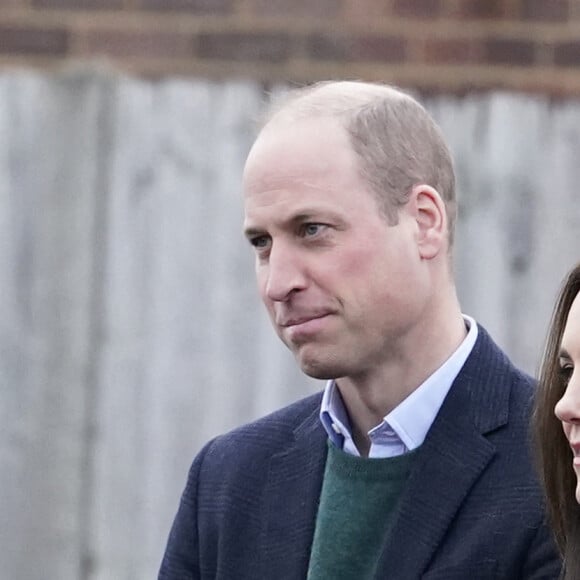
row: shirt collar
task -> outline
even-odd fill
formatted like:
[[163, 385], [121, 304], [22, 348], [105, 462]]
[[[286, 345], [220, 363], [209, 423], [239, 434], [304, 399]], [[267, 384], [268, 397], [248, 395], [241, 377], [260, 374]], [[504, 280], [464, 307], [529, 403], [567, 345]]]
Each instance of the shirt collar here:
[[[414, 450], [422, 444], [442, 405], [453, 383], [471, 352], [477, 338], [478, 331], [476, 321], [469, 316], [463, 315], [468, 332], [466, 337], [454, 353], [430, 376], [392, 411], [384, 417], [383, 421], [369, 432], [370, 436], [386, 428], [392, 429], [404, 445], [407, 450]], [[345, 441], [349, 443], [348, 447], [354, 447], [348, 414], [334, 379], [326, 383], [320, 410], [320, 419], [331, 441], [340, 448], [345, 447]]]
[[321, 404], [320, 419], [331, 441], [338, 447], [342, 449], [344, 444], [345, 439], [352, 439], [349, 418], [344, 405], [342, 398], [334, 380], [329, 380], [325, 387]]

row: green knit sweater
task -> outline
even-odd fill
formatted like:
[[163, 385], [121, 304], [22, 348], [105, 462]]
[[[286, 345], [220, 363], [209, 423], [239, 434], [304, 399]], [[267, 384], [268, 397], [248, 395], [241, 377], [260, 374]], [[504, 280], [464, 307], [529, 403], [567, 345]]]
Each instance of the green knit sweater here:
[[308, 580], [361, 580], [372, 579], [401, 493], [409, 474], [416, 451], [392, 458], [371, 459], [351, 456], [329, 443], [328, 453], [309, 567]]

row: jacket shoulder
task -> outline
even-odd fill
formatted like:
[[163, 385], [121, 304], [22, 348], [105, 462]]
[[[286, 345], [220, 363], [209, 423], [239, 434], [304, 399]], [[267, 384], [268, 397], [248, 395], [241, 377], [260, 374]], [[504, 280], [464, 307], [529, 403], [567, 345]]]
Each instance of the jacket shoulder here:
[[256, 420], [240, 426], [224, 434], [218, 436], [208, 443], [200, 453], [206, 465], [217, 464], [225, 466], [230, 471], [237, 465], [250, 463], [255, 464], [270, 457], [274, 453], [280, 451], [290, 444], [303, 429], [322, 430], [318, 417], [322, 394], [319, 392], [275, 411]]

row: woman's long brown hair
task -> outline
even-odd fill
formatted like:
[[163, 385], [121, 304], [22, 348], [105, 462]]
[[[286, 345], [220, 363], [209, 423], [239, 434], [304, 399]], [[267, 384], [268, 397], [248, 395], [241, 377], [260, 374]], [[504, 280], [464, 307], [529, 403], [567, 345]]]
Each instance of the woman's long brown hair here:
[[580, 289], [580, 263], [567, 276], [560, 292], [553, 314], [540, 370], [539, 381], [535, 404], [533, 423], [540, 475], [545, 490], [549, 520], [552, 526], [558, 546], [564, 558], [564, 580], [580, 580], [580, 507], [576, 499], [577, 478], [572, 468], [572, 457], [569, 444], [564, 434], [561, 423], [554, 414], [555, 405], [564, 394], [566, 385], [561, 373], [559, 363], [559, 354], [562, 337], [571, 306]]

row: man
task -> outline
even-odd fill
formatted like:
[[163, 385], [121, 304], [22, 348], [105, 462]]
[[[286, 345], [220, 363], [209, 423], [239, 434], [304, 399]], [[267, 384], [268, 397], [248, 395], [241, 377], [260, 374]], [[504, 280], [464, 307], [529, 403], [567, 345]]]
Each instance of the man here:
[[462, 316], [453, 280], [451, 255], [456, 211], [452, 160], [437, 127], [422, 107], [410, 97], [390, 87], [364, 83], [324, 83], [299, 91], [273, 112], [251, 150], [244, 170], [245, 234], [255, 251], [259, 291], [280, 339], [291, 349], [305, 374], [327, 381], [325, 391], [209, 442], [194, 461], [168, 543], [160, 574], [161, 579], [279, 580], [402, 579], [557, 579], [561, 565], [544, 520], [541, 495], [534, 475], [528, 447], [528, 423], [532, 382], [514, 367], [475, 320]]

